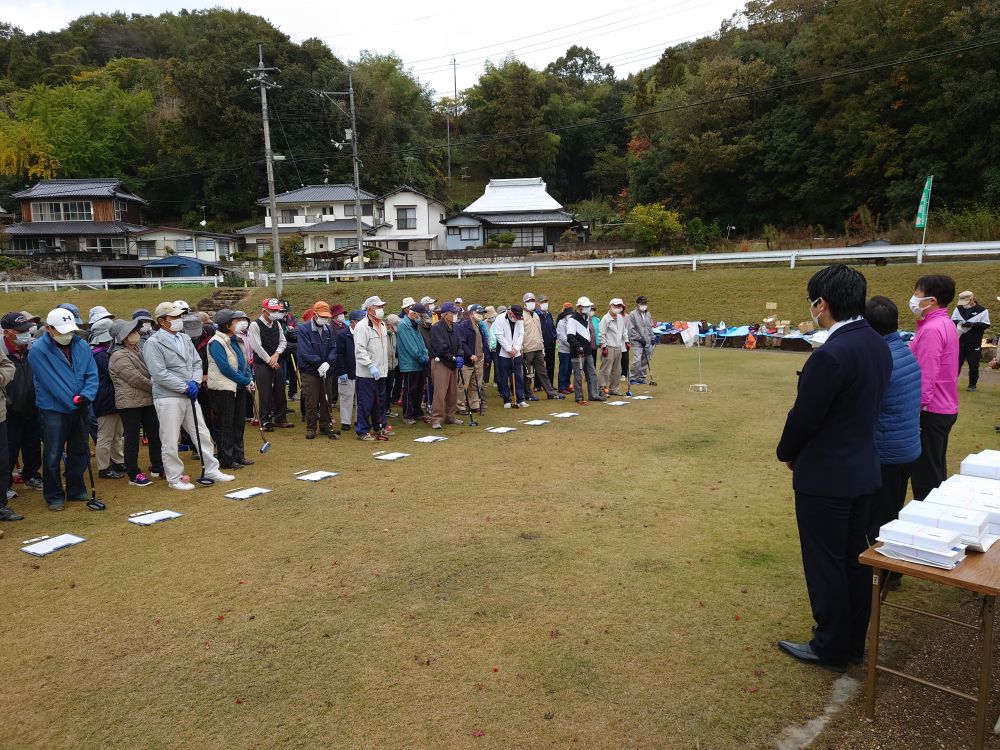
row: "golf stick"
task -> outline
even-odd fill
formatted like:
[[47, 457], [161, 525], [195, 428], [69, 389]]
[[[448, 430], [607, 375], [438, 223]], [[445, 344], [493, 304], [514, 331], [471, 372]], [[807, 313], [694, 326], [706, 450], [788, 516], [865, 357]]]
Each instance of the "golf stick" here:
[[[651, 357], [647, 355], [644, 348], [643, 354], [647, 369], [648, 372], [647, 381], [650, 386], [655, 386], [657, 385], [653, 378], [653, 373], [651, 363]], [[655, 344], [651, 345], [655, 347]]]
[[[339, 440], [340, 434], [339, 429], [334, 429], [334, 424], [339, 424], [339, 421], [334, 421], [334, 405], [331, 401], [330, 395], [330, 391], [327, 390], [327, 386], [330, 379], [329, 371], [326, 377], [320, 378], [322, 393], [321, 398], [325, 403], [330, 416], [330, 433], [328, 436], [329, 439]], [[301, 392], [300, 397], [301, 400]]]
[[214, 480], [210, 479], [205, 476], [205, 461], [200, 438], [200, 430], [196, 397], [191, 399], [191, 403], [194, 420], [196, 440], [200, 460], [202, 468], [201, 476], [196, 480], [199, 485], [206, 486], [211, 486], [215, 484]]
[[256, 398], [257, 392], [255, 388], [252, 400], [253, 409], [255, 418], [258, 424], [258, 429], [260, 433], [262, 441], [262, 444], [259, 450], [261, 454], [267, 453], [271, 446], [270, 442], [265, 437], [263, 426], [260, 419], [258, 403]]
[[[469, 417], [469, 426], [476, 426], [478, 425], [474, 418], [474, 413], [469, 404], [469, 390], [467, 386], [472, 384], [467, 384], [464, 375], [464, 368], [456, 368], [458, 373], [459, 387], [465, 394], [466, 411]], [[473, 368], [473, 374], [475, 371], [473, 366]]]
[[86, 424], [84, 412], [80, 409], [80, 424], [87, 441], [85, 448], [87, 460], [87, 467], [91, 491], [91, 495], [86, 504], [87, 508], [93, 511], [102, 511], [106, 509], [106, 505], [97, 498], [96, 489], [92, 468], [89, 446], [89, 432]]
[[517, 402], [516, 389], [516, 381], [514, 371], [513, 358], [512, 361], [512, 367], [510, 377], [510, 400], [512, 408], [520, 408], [518, 400]]
[[429, 416], [432, 408], [431, 387], [431, 380], [429, 375], [425, 372], [425, 385], [426, 411], [425, 420], [427, 416]]
[[626, 382], [626, 397], [633, 397], [633, 393], [631, 389], [631, 375], [630, 371], [631, 361], [631, 347], [627, 350], [629, 357], [629, 367], [625, 370]]
[[375, 403], [376, 415], [382, 428], [377, 431], [376, 436], [376, 441], [387, 441], [390, 439], [384, 433], [383, 431], [387, 425], [387, 421], [383, 423], [382, 409], [381, 406], [380, 389], [378, 384], [379, 379], [374, 379], [375, 387]]

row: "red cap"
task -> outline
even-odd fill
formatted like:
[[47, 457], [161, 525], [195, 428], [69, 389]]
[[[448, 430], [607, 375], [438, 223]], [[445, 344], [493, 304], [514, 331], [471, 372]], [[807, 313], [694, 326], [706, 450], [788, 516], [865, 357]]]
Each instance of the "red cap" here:
[[275, 298], [268, 298], [263, 301], [262, 305], [262, 309], [273, 311], [280, 311], [283, 309], [279, 300]]

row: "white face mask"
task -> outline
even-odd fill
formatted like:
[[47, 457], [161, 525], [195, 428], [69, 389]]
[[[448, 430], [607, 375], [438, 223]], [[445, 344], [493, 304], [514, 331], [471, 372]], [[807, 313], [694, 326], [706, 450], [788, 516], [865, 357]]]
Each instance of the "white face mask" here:
[[340, 314], [336, 316], [336, 320], [340, 323], [343, 323], [345, 320], [345, 315], [341, 314]]
[[50, 334], [57, 344], [65, 346], [69, 345], [72, 341], [74, 337], [74, 333], [72, 332], [62, 334]]
[[549, 304], [546, 302], [542, 302], [541, 304], [540, 302], [540, 307], [541, 311], [547, 312], [549, 308]]
[[581, 314], [585, 316], [589, 315], [591, 312], [592, 308], [588, 307], [582, 307], [581, 310]]
[[249, 322], [244, 320], [240, 320], [235, 325], [235, 330], [237, 333], [241, 333], [245, 332], [248, 328]]
[[921, 302], [933, 298], [929, 297], [919, 297], [912, 295], [909, 301], [909, 308], [914, 316], [921, 318], [926, 310], [921, 306]]
[[814, 301], [810, 300], [810, 316], [814, 324], [818, 328], [822, 327], [820, 323], [819, 316], [813, 314], [813, 310], [815, 306], [819, 301], [823, 297], [819, 297]]
[[140, 334], [149, 333], [152, 329], [152, 325], [149, 323], [143, 323], [139, 329]]
[[184, 321], [182, 318], [178, 318], [169, 321], [169, 326], [170, 330], [176, 332], [180, 332], [184, 330]]
[[648, 308], [648, 306], [643, 304], [644, 305], [638, 305], [638, 310], [641, 312], [646, 312]]
[[375, 309], [375, 317], [380, 320], [384, 318], [385, 317], [385, 313], [384, 309], [379, 307]]
[[524, 306], [526, 310], [530, 311], [534, 311], [536, 306], [536, 302], [527, 302]]
[[27, 346], [32, 340], [32, 334], [29, 332], [21, 332], [16, 335], [15, 339], [15, 343], [19, 346]]
[[323, 327], [330, 325], [331, 318], [325, 317], [316, 317], [315, 319], [318, 326]]
[[481, 313], [474, 313], [473, 315], [476, 321], [479, 322], [483, 321], [484, 317]]
[[272, 321], [276, 321], [280, 320], [284, 317], [284, 313], [279, 311], [280, 312], [269, 312], [268, 315]]

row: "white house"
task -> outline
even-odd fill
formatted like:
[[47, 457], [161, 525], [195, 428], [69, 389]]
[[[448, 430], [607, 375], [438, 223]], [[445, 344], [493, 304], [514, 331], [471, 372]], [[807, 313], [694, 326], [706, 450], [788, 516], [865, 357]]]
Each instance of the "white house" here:
[[566, 229], [576, 229], [580, 226], [572, 214], [564, 210], [563, 206], [550, 195], [542, 178], [491, 179], [483, 195], [458, 214], [442, 222], [447, 228], [447, 250], [459, 250], [480, 246], [499, 233], [512, 232], [515, 236], [513, 247], [550, 252]]
[[137, 258], [141, 260], [158, 258], [170, 255], [213, 263], [221, 261], [231, 260], [233, 254], [239, 251], [239, 237], [232, 235], [161, 226], [145, 229], [132, 235]]
[[426, 251], [444, 249], [446, 241], [446, 228], [443, 223], [448, 209], [442, 201], [418, 191], [407, 185], [403, 185], [382, 197], [384, 221], [376, 226], [374, 234], [366, 239], [366, 243], [372, 244], [390, 255], [394, 264], [422, 265], [426, 259]]

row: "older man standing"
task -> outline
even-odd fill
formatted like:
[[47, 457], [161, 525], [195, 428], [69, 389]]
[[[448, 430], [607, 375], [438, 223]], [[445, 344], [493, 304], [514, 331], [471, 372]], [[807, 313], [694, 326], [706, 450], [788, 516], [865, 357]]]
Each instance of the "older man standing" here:
[[431, 343], [429, 353], [431, 358], [432, 376], [434, 383], [434, 392], [431, 413], [431, 428], [440, 430], [443, 422], [449, 424], [463, 424], [456, 417], [458, 396], [457, 371], [464, 367], [464, 361], [461, 354], [456, 326], [457, 305], [452, 302], [444, 302], [441, 307], [441, 316], [439, 321], [432, 326], [430, 335]]
[[159, 328], [149, 338], [143, 348], [143, 356], [147, 365], [152, 383], [154, 405], [159, 423], [164, 471], [169, 485], [174, 490], [193, 490], [194, 486], [184, 473], [184, 466], [178, 455], [178, 442], [182, 428], [191, 436], [199, 435], [206, 478], [223, 482], [232, 481], [235, 477], [221, 472], [219, 462], [215, 455], [215, 447], [197, 400], [202, 373], [202, 362], [190, 337], [184, 333], [184, 316], [188, 311], [172, 302], [163, 302], [158, 305], [154, 313]]
[[975, 392], [977, 388], [982, 350], [983, 336], [990, 326], [989, 311], [977, 302], [972, 291], [967, 290], [959, 294], [956, 306], [951, 316], [956, 325], [959, 336], [959, 372], [964, 363], [968, 363], [968, 392]]
[[[541, 320], [536, 312], [537, 304], [534, 294], [529, 292], [524, 294], [523, 317], [524, 326], [523, 365], [526, 371], [530, 369], [533, 373], [534, 380], [547, 395], [550, 400], [565, 398], [555, 390], [548, 375], [545, 358], [545, 343], [542, 330]], [[529, 393], [528, 401], [538, 401], [537, 397]]]
[[[525, 395], [524, 371], [522, 353], [524, 335], [523, 308], [518, 305], [513, 305], [507, 310], [498, 314], [491, 329], [497, 344], [498, 354], [496, 375], [498, 388], [504, 401], [504, 408], [511, 408], [515, 405], [523, 408], [528, 406]], [[511, 388], [513, 380], [513, 393]]]
[[357, 435], [359, 440], [388, 440], [393, 433], [386, 420], [388, 409], [388, 397], [387, 380], [389, 359], [388, 352], [389, 342], [384, 310], [385, 304], [377, 295], [367, 298], [363, 306], [366, 314], [353, 330], [356, 363], [357, 417]]
[[653, 354], [654, 339], [652, 317], [648, 311], [648, 300], [646, 296], [641, 295], [637, 298], [635, 307], [628, 317], [628, 335], [631, 348], [631, 370], [628, 382], [635, 384], [646, 384], [649, 363]]
[[265, 431], [273, 431], [275, 427], [288, 428], [293, 426], [287, 420], [287, 403], [281, 357], [287, 347], [287, 342], [281, 322], [285, 315], [280, 300], [273, 298], [263, 300], [261, 315], [250, 324], [248, 329], [250, 343], [253, 354], [253, 371], [259, 399], [259, 412]]
[[618, 390], [621, 376], [622, 351], [629, 349], [628, 328], [624, 314], [624, 301], [618, 297], [610, 300], [608, 312], [603, 316], [599, 326], [599, 343], [602, 358], [599, 376], [600, 386], [603, 393], [616, 396], [621, 395]]
[[317, 301], [312, 308], [313, 316], [306, 322], [300, 323], [297, 332], [297, 357], [301, 381], [302, 399], [304, 403], [306, 426], [306, 439], [315, 439], [317, 432], [317, 419], [320, 434], [326, 435], [331, 439], [336, 439], [339, 433], [331, 422], [331, 390], [332, 376], [331, 369], [335, 366], [337, 358], [336, 339], [332, 324], [332, 310], [326, 301]]

